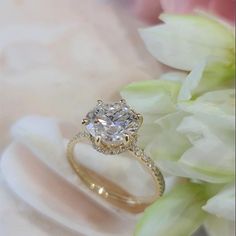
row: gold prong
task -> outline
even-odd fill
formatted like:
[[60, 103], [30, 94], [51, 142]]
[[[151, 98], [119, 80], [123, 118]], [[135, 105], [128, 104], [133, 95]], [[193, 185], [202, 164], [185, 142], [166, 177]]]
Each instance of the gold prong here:
[[103, 101], [101, 100], [97, 100], [97, 104], [99, 105], [103, 104]]
[[93, 121], [95, 122], [93, 123], [98, 124], [99, 122], [99, 120], [97, 119]]
[[141, 114], [137, 114], [137, 117], [139, 121], [140, 119], [140, 124], [144, 123], [143, 122], [143, 116]]
[[99, 146], [101, 143], [101, 138], [102, 137], [98, 136], [96, 137], [95, 138], [95, 144]]
[[129, 135], [127, 134], [125, 134], [125, 143], [129, 143], [130, 139]]
[[82, 124], [85, 125], [87, 125], [89, 122], [87, 118], [86, 118], [82, 120]]

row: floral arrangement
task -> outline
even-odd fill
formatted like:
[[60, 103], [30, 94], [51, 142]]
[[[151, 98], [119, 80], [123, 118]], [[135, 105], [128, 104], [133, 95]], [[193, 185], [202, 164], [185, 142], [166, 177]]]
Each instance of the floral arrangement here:
[[145, 123], [141, 133], [142, 140], [141, 144], [145, 150], [158, 164], [168, 176], [176, 176], [174, 188], [161, 199], [148, 208], [136, 228], [136, 235], [161, 235], [189, 235], [204, 223], [210, 235], [233, 235], [234, 208], [235, 196], [235, 184], [234, 180], [235, 172], [234, 144], [235, 120], [235, 91], [233, 87], [235, 71], [235, 38], [232, 29], [213, 18], [202, 14], [190, 15], [173, 15], [163, 14], [160, 18], [164, 23], [160, 25], [140, 30], [141, 35], [150, 53], [165, 65], [186, 72], [169, 72], [162, 75], [160, 79], [133, 83], [127, 86], [122, 90], [121, 95], [144, 116]]
[[[131, 236], [190, 236], [200, 228], [204, 228], [208, 236], [234, 236], [235, 210], [235, 123], [235, 92], [234, 87], [235, 65], [235, 40], [232, 9], [235, 5], [233, 1], [209, 0], [184, 0], [180, 2], [173, 0], [146, 0], [122, 1], [122, 7], [112, 6], [105, 1], [52, 0], [3, 1], [0, 10], [0, 89], [1, 96], [0, 105], [1, 156], [0, 161], [0, 236], [49, 236], [53, 235], [64, 236]], [[101, 98], [108, 101], [113, 99], [119, 91], [121, 95], [133, 108], [144, 116], [144, 124], [140, 132], [139, 144], [156, 163], [164, 174], [167, 186], [165, 195], [150, 206], [138, 217], [115, 211], [104, 206], [98, 199], [88, 198], [82, 189], [78, 178], [70, 167], [65, 157], [65, 146], [89, 107], [93, 106], [95, 100]], [[98, 165], [94, 165], [94, 159], [85, 158], [96, 171], [107, 172], [111, 169], [103, 169]], [[137, 25], [127, 16], [127, 11], [143, 21]], [[117, 169], [124, 168], [122, 162], [110, 164]], [[143, 25], [150, 22], [153, 26]], [[198, 8], [204, 11], [192, 11]], [[119, 175], [115, 172], [110, 174]]]

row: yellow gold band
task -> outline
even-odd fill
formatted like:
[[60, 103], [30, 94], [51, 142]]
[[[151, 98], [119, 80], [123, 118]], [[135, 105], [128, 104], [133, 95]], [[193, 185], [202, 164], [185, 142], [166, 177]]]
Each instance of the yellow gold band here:
[[129, 193], [116, 184], [99, 175], [76, 161], [75, 162], [74, 155], [74, 151], [75, 145], [82, 141], [83, 138], [89, 139], [89, 135], [85, 132], [81, 132], [74, 136], [69, 142], [67, 148], [67, 157], [70, 164], [85, 185], [93, 191], [105, 199], [112, 204], [120, 208], [129, 212], [137, 213], [141, 212], [149, 205], [162, 195], [164, 191], [165, 185], [164, 179], [162, 174], [158, 168], [155, 165], [152, 159], [144, 154], [143, 150], [136, 146], [135, 144], [131, 146], [129, 150], [133, 155], [147, 170], [151, 175], [155, 183], [156, 188], [155, 195], [148, 197], [140, 197], [134, 196]]

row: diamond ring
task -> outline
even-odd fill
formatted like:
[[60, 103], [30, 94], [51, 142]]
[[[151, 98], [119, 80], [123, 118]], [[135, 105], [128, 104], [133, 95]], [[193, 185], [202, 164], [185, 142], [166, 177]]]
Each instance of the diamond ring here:
[[[125, 100], [123, 100], [111, 104], [107, 104], [99, 100], [98, 101], [94, 109], [88, 113], [82, 123], [85, 127], [85, 131], [77, 133], [69, 142], [67, 148], [67, 157], [71, 166], [86, 186], [112, 204], [127, 211], [136, 213], [141, 212], [149, 205], [162, 195], [165, 187], [164, 177], [151, 158], [146, 155], [142, 149], [137, 146], [138, 131], [143, 122], [143, 117], [128, 106]], [[133, 155], [142, 165], [152, 177], [156, 187], [154, 196], [142, 197], [134, 196], [116, 185], [110, 181], [98, 176], [94, 172], [87, 169], [74, 158], [74, 149], [76, 144], [80, 143], [84, 138], [90, 141], [94, 149], [104, 154], [111, 155], [117, 155], [126, 151], [130, 151]]]

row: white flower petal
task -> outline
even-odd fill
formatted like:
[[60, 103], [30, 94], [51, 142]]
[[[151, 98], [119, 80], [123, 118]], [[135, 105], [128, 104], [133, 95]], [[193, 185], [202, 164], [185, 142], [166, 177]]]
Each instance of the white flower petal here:
[[207, 201], [206, 205], [204, 206], [203, 207], [204, 210], [219, 217], [225, 218], [227, 220], [235, 221], [235, 188], [234, 184], [226, 186], [222, 191], [221, 191], [213, 197]]
[[197, 119], [193, 116], [189, 116], [184, 118], [178, 129], [179, 132], [186, 134], [192, 144], [192, 146], [181, 156], [180, 162], [200, 170], [221, 175], [225, 175], [233, 178], [234, 174], [234, 161], [235, 163], [234, 155], [234, 151], [232, 147], [228, 144], [224, 142], [218, 137], [212, 133], [208, 126]]
[[186, 27], [189, 33], [188, 35], [187, 32], [183, 32], [186, 37], [191, 39], [195, 39], [196, 42], [209, 44], [207, 46], [213, 46], [222, 48], [226, 47], [228, 49], [233, 49], [234, 37], [234, 33], [233, 28], [228, 25], [228, 27], [223, 23], [215, 18], [209, 17], [200, 13], [199, 15], [186, 15], [162, 14], [160, 17], [162, 21], [168, 24], [175, 26], [178, 31], [182, 32], [183, 28], [180, 27]]
[[[235, 93], [234, 89], [228, 89], [224, 90], [221, 90], [208, 92], [203, 95], [199, 97], [194, 101], [188, 102], [182, 102], [177, 105], [182, 110], [186, 112], [194, 114], [197, 118], [203, 121], [210, 127], [214, 126], [214, 130], [217, 130], [217, 127], [223, 129], [227, 130], [231, 130], [231, 131], [235, 129]], [[221, 133], [223, 133], [222, 131], [221, 129]]]
[[192, 94], [193, 90], [197, 88], [199, 85], [200, 81], [202, 78], [206, 63], [205, 61], [202, 62], [196, 65], [184, 81], [179, 93], [178, 97], [178, 101], [186, 100], [190, 100], [192, 98]]
[[140, 30], [140, 34], [144, 41], [149, 52], [161, 62], [169, 66], [179, 69], [191, 71], [200, 61], [210, 58], [215, 58], [222, 61], [226, 64], [233, 61], [234, 39], [233, 33], [223, 25], [216, 21], [203, 16], [173, 15], [163, 14], [161, 17], [165, 24], [152, 27]]
[[136, 227], [135, 236], [167, 236], [165, 235], [171, 236], [190, 235], [201, 225], [204, 220], [206, 216], [201, 209], [201, 207], [205, 201], [205, 194], [204, 187], [187, 183], [189, 184], [181, 184], [177, 186], [170, 192], [161, 198], [157, 200], [154, 204], [147, 208], [143, 216]]
[[[164, 116], [164, 115], [155, 121], [156, 122], [152, 125], [154, 130], [150, 133], [154, 132], [153, 138], [146, 147], [145, 150], [153, 159], [158, 161], [161, 160], [171, 160], [176, 161], [190, 145], [189, 141], [187, 140], [185, 136], [180, 133], [176, 132], [176, 129], [183, 118], [184, 114], [180, 112], [175, 112]], [[154, 128], [157, 126], [158, 130]]]
[[121, 92], [122, 97], [126, 99], [128, 103], [132, 106], [138, 111], [145, 115], [146, 112], [148, 116], [149, 115], [158, 114], [163, 114], [175, 111], [175, 107], [174, 102], [176, 101], [177, 97], [180, 87], [180, 82], [174, 82], [166, 80], [149, 80], [131, 84], [125, 87]]
[[234, 236], [235, 234], [235, 223], [231, 221], [216, 217], [212, 216], [209, 215], [206, 220], [204, 224], [208, 236]]
[[[190, 126], [191, 131], [185, 132], [189, 135], [185, 136], [184, 128], [187, 129], [188, 125], [186, 118], [184, 118], [184, 127], [180, 127], [179, 125], [186, 114], [179, 112], [175, 112], [160, 118], [147, 129], [147, 125], [143, 127], [144, 129], [140, 131], [141, 136], [146, 135], [145, 142], [141, 144], [145, 147], [145, 152], [155, 160], [156, 160], [162, 171], [170, 175], [189, 178], [214, 183], [223, 183], [231, 181], [233, 176], [232, 154], [227, 162], [226, 159], [220, 159], [221, 161], [215, 163], [215, 156], [211, 156], [207, 158], [204, 155], [201, 159], [198, 149], [197, 157], [196, 155], [192, 156], [189, 152], [193, 149], [190, 144], [197, 140], [202, 136], [197, 134], [202, 130], [197, 126]], [[225, 150], [225, 145], [221, 144], [220, 152], [216, 154], [219, 155]], [[206, 148], [202, 151], [210, 150]], [[184, 161], [186, 157], [188, 161]], [[217, 148], [219, 146], [213, 145]]]
[[160, 76], [160, 80], [166, 80], [170, 81], [179, 82], [181, 84], [183, 83], [186, 78], [188, 74], [189, 73], [178, 71], [174, 72], [169, 72], [165, 73]]
[[185, 177], [191, 179], [198, 181], [202, 181], [212, 183], [216, 183], [218, 184], [223, 183], [227, 183], [231, 181], [232, 181], [232, 176], [224, 175], [222, 175], [218, 173], [212, 173], [208, 171], [197, 169], [178, 161], [163, 160], [159, 160], [157, 161], [158, 165], [163, 172], [171, 176]]
[[234, 146], [234, 131], [235, 127], [234, 122], [235, 117], [234, 112], [234, 91], [229, 89], [229, 90], [214, 91], [205, 94], [194, 101], [179, 104], [180, 109], [193, 114], [192, 116], [188, 116], [184, 118], [177, 131], [185, 135], [192, 144], [192, 147], [185, 152], [181, 158], [181, 162], [192, 167], [205, 172], [228, 176], [233, 178], [235, 169], [234, 168], [235, 159], [234, 157], [235, 153]]

